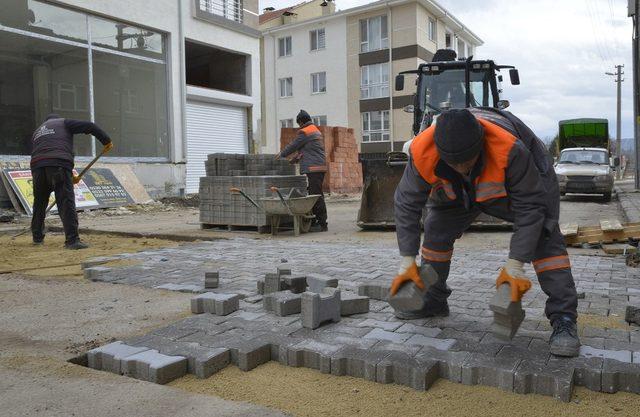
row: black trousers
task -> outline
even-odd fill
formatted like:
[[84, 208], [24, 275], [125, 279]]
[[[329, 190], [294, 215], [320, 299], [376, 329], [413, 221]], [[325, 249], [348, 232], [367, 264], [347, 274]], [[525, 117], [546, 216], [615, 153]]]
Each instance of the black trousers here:
[[313, 173], [307, 173], [306, 175], [308, 179], [308, 191], [309, 195], [319, 195], [321, 196], [317, 201], [312, 210], [313, 213], [316, 217], [314, 222], [322, 226], [327, 226], [327, 213], [322, 186], [323, 184], [325, 173], [323, 172], [315, 172]]
[[73, 243], [79, 239], [78, 228], [78, 220], [76, 211], [74, 190], [71, 170], [65, 168], [52, 166], [48, 166], [32, 170], [34, 201], [31, 228], [34, 241], [42, 241], [44, 238], [45, 212], [49, 202], [50, 192], [54, 192], [59, 215], [62, 221], [65, 234], [65, 243], [69, 244]]

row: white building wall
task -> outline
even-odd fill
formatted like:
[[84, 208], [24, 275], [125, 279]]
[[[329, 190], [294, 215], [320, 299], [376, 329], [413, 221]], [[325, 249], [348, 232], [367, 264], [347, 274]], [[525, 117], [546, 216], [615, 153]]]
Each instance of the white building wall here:
[[[295, 118], [300, 109], [305, 109], [312, 116], [327, 115], [327, 125], [348, 127], [347, 66], [346, 31], [346, 17], [341, 16], [321, 22], [306, 24], [270, 33], [264, 34], [264, 94], [266, 114], [265, 119], [265, 139], [261, 152], [266, 153], [277, 153], [280, 145], [280, 120], [293, 118], [295, 127]], [[310, 30], [325, 27], [326, 46], [324, 50], [310, 51]], [[326, 72], [327, 93], [311, 94], [311, 73]], [[277, 39], [287, 36], [292, 36], [292, 56], [277, 58]], [[293, 98], [279, 98], [279, 79], [293, 77]]]
[[[134, 163], [133, 168], [145, 186], [152, 194], [177, 193], [179, 189], [184, 187], [185, 181], [186, 144], [183, 137], [183, 104], [182, 95], [186, 90], [182, 90], [181, 68], [183, 64], [181, 53], [184, 43], [180, 37], [179, 6], [182, 6], [183, 32], [185, 38], [218, 48], [251, 56], [251, 93], [249, 97], [252, 118], [251, 123], [255, 141], [260, 141], [260, 131], [259, 127], [261, 91], [260, 84], [260, 39], [195, 18], [195, 2], [191, 0], [155, 0], [151, 1], [111, 0], [56, 0], [51, 2], [64, 5], [96, 15], [114, 19], [150, 28], [166, 34], [167, 49], [169, 112], [170, 129], [172, 136], [172, 144], [170, 148], [170, 164], [156, 164]], [[227, 99], [227, 93], [211, 90], [209, 96], [214, 101], [218, 95]], [[247, 107], [246, 99], [237, 104]]]

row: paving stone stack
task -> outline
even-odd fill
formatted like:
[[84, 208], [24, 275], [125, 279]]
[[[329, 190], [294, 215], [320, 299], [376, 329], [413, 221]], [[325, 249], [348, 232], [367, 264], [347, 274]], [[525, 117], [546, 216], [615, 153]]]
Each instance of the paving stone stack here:
[[295, 175], [295, 166], [284, 160], [275, 160], [273, 155], [259, 155], [225, 154], [218, 153], [209, 155], [208, 159], [205, 163], [207, 176], [200, 179], [200, 223], [204, 225], [223, 226], [248, 226], [260, 228], [268, 225], [266, 216], [240, 195], [231, 193], [230, 188], [240, 188], [258, 203], [260, 198], [273, 196], [270, 187], [275, 186], [286, 192], [292, 188], [296, 188], [301, 195], [306, 195], [307, 180], [305, 176]]

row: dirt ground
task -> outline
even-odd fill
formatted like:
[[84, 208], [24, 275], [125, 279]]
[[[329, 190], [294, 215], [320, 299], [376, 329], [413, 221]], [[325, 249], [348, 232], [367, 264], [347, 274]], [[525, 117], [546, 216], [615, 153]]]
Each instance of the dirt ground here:
[[177, 242], [162, 239], [144, 238], [133, 238], [105, 235], [86, 235], [81, 238], [91, 246], [87, 249], [75, 251], [64, 249], [64, 236], [59, 233], [48, 233], [43, 246], [32, 246], [30, 235], [24, 235], [12, 240], [10, 234], [0, 234], [0, 274], [8, 272], [20, 272], [26, 275], [50, 278], [58, 277], [63, 278], [82, 278], [81, 262], [90, 258], [109, 255], [134, 252], [178, 245]]
[[[188, 316], [189, 294], [84, 281], [79, 267], [80, 261], [92, 257], [180, 244], [170, 240], [87, 234], [82, 236], [93, 248], [85, 251], [62, 250], [63, 239], [60, 234], [48, 234], [45, 247], [32, 247], [28, 235], [12, 241], [8, 235], [0, 235], [0, 271], [33, 268], [16, 274], [0, 274], [0, 414], [13, 416], [38, 415], [70, 416], [123, 415], [184, 416], [216, 415], [251, 416], [281, 415], [280, 411], [301, 416], [378, 416], [401, 415], [468, 416], [473, 415], [510, 416], [527, 415], [636, 416], [640, 407], [640, 396], [621, 393], [610, 395], [577, 389], [572, 403], [564, 404], [547, 397], [513, 394], [486, 387], [470, 387], [439, 380], [427, 393], [393, 385], [382, 385], [347, 377], [335, 377], [306, 369], [285, 367], [272, 362], [245, 373], [232, 366], [204, 381], [187, 376], [168, 386], [160, 386], [92, 370], [67, 363], [69, 359], [97, 345], [142, 333]], [[103, 231], [174, 234], [181, 238], [225, 239], [239, 237], [271, 239], [268, 235], [200, 230], [196, 209], [182, 208], [178, 210], [116, 215], [88, 214], [81, 215], [81, 226]], [[330, 232], [301, 236], [301, 240], [353, 242], [357, 244], [377, 243], [395, 245], [395, 234], [388, 232], [361, 232], [355, 224], [359, 202], [346, 200], [329, 204]], [[616, 202], [606, 204], [570, 199], [563, 202], [563, 217], [593, 223], [599, 218], [616, 218], [618, 213]], [[503, 249], [508, 247], [510, 232], [468, 232], [456, 246], [468, 248]], [[585, 317], [581, 318], [580, 324], [616, 328], [627, 325], [616, 318]], [[275, 239], [292, 239], [285, 235]]]
[[374, 417], [401, 416], [405, 417], [416, 416], [466, 417], [473, 416], [511, 417], [520, 416], [573, 416], [588, 417], [619, 416], [637, 416], [640, 408], [640, 396], [626, 393], [609, 394], [595, 393], [583, 388], [576, 389], [572, 403], [562, 403], [552, 398], [536, 395], [519, 395], [484, 386], [467, 386], [439, 379], [426, 393], [393, 384], [385, 385], [350, 377], [339, 377], [322, 374], [316, 370], [287, 367], [274, 362], [270, 362], [249, 372], [243, 372], [236, 367], [229, 367], [204, 381], [189, 375], [170, 384], [190, 392], [216, 395], [229, 400], [248, 401], [281, 410], [299, 417], [338, 416], [361, 416]]

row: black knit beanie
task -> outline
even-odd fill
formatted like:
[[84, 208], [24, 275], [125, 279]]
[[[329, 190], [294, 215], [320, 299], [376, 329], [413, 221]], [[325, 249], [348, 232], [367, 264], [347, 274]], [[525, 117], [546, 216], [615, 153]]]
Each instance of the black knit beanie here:
[[296, 122], [301, 126], [310, 121], [311, 121], [311, 118], [309, 114], [304, 110], [300, 110], [296, 118]]
[[435, 143], [441, 159], [446, 162], [455, 163], [463, 163], [469, 161], [479, 154], [484, 144], [484, 131], [481, 125], [469, 110], [465, 109], [451, 109], [438, 116], [434, 133]]

